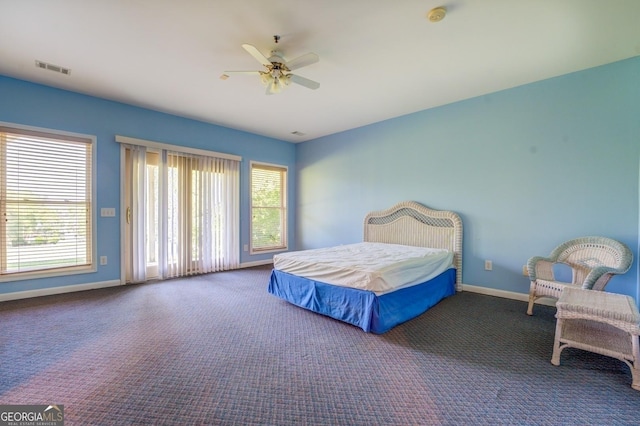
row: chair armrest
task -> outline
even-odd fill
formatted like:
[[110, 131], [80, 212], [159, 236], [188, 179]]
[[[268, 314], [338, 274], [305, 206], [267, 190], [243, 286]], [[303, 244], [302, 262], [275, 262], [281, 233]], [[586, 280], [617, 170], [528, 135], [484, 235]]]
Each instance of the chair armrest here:
[[620, 274], [625, 272], [618, 269], [604, 266], [600, 266], [591, 270], [591, 271], [587, 276], [582, 286], [583, 289], [592, 290], [603, 290], [606, 285], [611, 278], [615, 274]]
[[553, 266], [556, 262], [551, 258], [544, 257], [538, 256], [534, 256], [529, 259], [527, 265], [529, 276], [531, 281], [535, 281], [538, 278], [546, 280], [553, 280], [555, 279], [553, 270]]

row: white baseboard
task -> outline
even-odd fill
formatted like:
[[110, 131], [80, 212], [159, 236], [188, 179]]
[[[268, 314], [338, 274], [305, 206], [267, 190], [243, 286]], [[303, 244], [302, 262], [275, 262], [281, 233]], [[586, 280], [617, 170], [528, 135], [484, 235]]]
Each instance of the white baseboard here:
[[[121, 280], [110, 280], [101, 282], [64, 286], [15, 292], [3, 294], [0, 294], [0, 302], [52, 295], [82, 291], [111, 287], [121, 285]], [[271, 259], [269, 259], [260, 261], [250, 262], [239, 264], [240, 268], [246, 268], [265, 265], [273, 263]]]
[[264, 260], [243, 263], [239, 264], [240, 268], [246, 268], [271, 264], [273, 263], [273, 259], [266, 259]]
[[[528, 302], [528, 294], [514, 292], [483, 287], [463, 284], [463, 291], [467, 291], [471, 292], [498, 297], [521, 301]], [[537, 301], [536, 300], [536, 304], [541, 304], [549, 306], [555, 306], [555, 299], [550, 299], [544, 298]]]
[[41, 289], [0, 294], [0, 302], [14, 300], [45, 296], [89, 290], [111, 287], [121, 285], [120, 280], [110, 280], [101, 282], [64, 286]]

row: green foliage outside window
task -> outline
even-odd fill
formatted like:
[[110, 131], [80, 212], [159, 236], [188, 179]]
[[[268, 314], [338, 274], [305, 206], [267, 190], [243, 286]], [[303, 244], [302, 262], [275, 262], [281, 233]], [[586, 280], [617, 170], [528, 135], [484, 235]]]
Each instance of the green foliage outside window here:
[[252, 246], [254, 250], [281, 248], [286, 246], [284, 219], [286, 215], [285, 196], [286, 169], [281, 167], [253, 164], [251, 177], [252, 225]]

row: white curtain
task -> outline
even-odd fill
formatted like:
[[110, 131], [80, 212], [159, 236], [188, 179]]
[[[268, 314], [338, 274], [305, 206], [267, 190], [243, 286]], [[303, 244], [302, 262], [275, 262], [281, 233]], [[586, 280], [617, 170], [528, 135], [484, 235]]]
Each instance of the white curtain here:
[[[148, 179], [158, 181], [154, 183], [132, 180], [132, 185], [139, 187], [137, 197], [141, 198], [145, 187], [148, 193], [144, 197], [145, 209], [157, 208], [157, 214], [146, 214], [147, 221], [144, 225], [144, 216], [133, 215], [140, 228], [147, 230], [142, 236], [148, 240], [157, 232], [157, 239], [157, 273], [159, 278], [167, 278], [239, 268], [239, 161], [163, 150], [159, 154], [155, 174], [146, 173]], [[149, 259], [144, 240], [133, 244], [133, 251], [140, 251], [136, 258]], [[152, 217], [157, 224], [150, 223]]]
[[127, 213], [127, 223], [129, 227], [128, 233], [131, 240], [130, 245], [133, 249], [128, 251], [127, 267], [127, 280], [131, 282], [141, 282], [146, 281], [147, 277], [146, 268], [146, 224], [145, 215], [147, 202], [146, 201], [146, 148], [139, 146], [133, 146], [128, 148], [128, 154], [126, 164], [130, 187]]
[[161, 272], [164, 278], [230, 269], [239, 267], [239, 195], [239, 162], [231, 160], [169, 152], [166, 159], [166, 196], [163, 201], [167, 227], [166, 249], [166, 269]]

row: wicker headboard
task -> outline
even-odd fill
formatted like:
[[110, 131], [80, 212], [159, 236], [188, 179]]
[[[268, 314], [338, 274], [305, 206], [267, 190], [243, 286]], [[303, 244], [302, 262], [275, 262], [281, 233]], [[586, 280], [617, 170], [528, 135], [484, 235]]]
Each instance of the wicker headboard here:
[[456, 269], [456, 287], [457, 291], [462, 291], [462, 238], [463, 234], [462, 221], [455, 212], [434, 210], [416, 202], [406, 201], [397, 204], [387, 210], [371, 212], [364, 218], [364, 242], [381, 242], [414, 246], [446, 249], [454, 252], [454, 265]]

